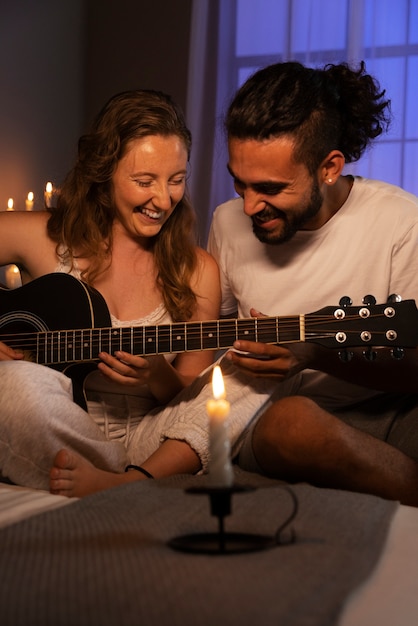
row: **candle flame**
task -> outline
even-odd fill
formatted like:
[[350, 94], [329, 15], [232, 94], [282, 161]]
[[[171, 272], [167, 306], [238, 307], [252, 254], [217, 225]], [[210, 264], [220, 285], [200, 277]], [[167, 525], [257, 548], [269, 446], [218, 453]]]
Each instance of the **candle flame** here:
[[30, 191], [28, 194], [27, 199], [29, 202], [33, 202], [34, 198], [34, 193]]
[[212, 383], [213, 395], [216, 400], [225, 399], [226, 396], [224, 383], [221, 369], [218, 365], [214, 367], [212, 379]]
[[14, 204], [14, 202], [12, 198], [9, 198], [8, 201], [7, 206], [7, 210], [13, 210]]
[[47, 193], [52, 193], [52, 191], [53, 187], [51, 182], [48, 182], [45, 189]]

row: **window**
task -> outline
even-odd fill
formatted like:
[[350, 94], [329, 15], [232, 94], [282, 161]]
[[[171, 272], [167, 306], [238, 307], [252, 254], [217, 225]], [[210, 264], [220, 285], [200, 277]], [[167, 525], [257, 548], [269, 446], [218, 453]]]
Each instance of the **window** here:
[[[216, 86], [216, 107], [217, 135], [215, 139], [211, 166], [212, 180], [209, 211], [234, 194], [226, 169], [226, 153], [222, 128], [222, 117], [230, 100], [238, 87], [258, 68], [278, 61], [297, 60], [313, 68], [327, 64], [345, 62], [356, 65], [364, 59], [367, 72], [376, 77], [392, 103], [393, 122], [388, 132], [376, 141], [373, 148], [356, 163], [346, 167], [348, 172], [387, 181], [418, 195], [418, 116], [416, 112], [418, 96], [418, 0], [339, 0], [333, 3], [326, 0], [219, 0], [217, 26], [218, 56]], [[202, 0], [198, 0], [195, 4], [202, 5]]]
[[388, 133], [377, 141], [373, 150], [362, 158], [360, 162], [349, 167], [350, 171], [396, 184], [418, 195], [418, 177], [416, 173], [418, 161], [418, 116], [416, 112], [416, 104], [418, 97], [418, 0], [342, 0], [332, 3], [321, 0], [258, 0], [257, 5], [251, 0], [236, 0], [235, 54], [234, 58], [235, 88], [241, 84], [258, 68], [273, 62], [288, 60], [298, 60], [311, 67], [322, 66], [326, 63], [355, 62], [365, 59], [367, 71], [376, 77], [392, 102], [393, 123]]

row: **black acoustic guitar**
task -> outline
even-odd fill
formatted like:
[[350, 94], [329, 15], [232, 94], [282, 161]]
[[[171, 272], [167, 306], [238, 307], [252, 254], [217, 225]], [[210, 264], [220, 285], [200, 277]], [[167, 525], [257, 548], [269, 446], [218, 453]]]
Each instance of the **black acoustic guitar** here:
[[103, 297], [93, 288], [67, 274], [54, 273], [39, 278], [20, 288], [13, 290], [0, 289], [0, 341], [25, 352], [28, 360], [64, 370], [69, 365], [97, 361], [101, 350], [112, 354], [118, 349], [142, 356], [189, 351], [216, 350], [232, 347], [235, 340], [242, 339], [273, 344], [284, 344], [296, 342], [315, 342], [329, 348], [347, 349], [353, 347], [390, 347], [394, 350], [418, 346], [418, 312], [414, 300], [395, 301], [377, 305], [369, 298], [369, 304], [351, 306], [343, 298], [338, 306], [328, 306], [314, 313], [277, 317], [229, 319], [198, 322], [177, 322], [165, 325], [116, 328], [112, 327], [109, 311]]

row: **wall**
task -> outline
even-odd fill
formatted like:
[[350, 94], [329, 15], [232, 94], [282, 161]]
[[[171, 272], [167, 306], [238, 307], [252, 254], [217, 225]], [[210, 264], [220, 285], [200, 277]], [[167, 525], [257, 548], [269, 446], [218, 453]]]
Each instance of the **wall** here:
[[88, 36], [86, 43], [85, 72], [85, 113], [88, 120], [93, 116], [109, 97], [120, 91], [137, 88], [148, 88], [162, 90], [170, 94], [185, 110], [187, 97], [187, 80], [192, 0], [112, 0], [108, 3], [101, 0], [86, 0], [87, 10], [86, 20]]
[[154, 88], [169, 92], [185, 109], [187, 98], [188, 56], [192, 0], [0, 0], [0, 210], [6, 210], [8, 198], [13, 197], [16, 210], [23, 210], [28, 191], [35, 192], [35, 209], [42, 208], [45, 182], [50, 181], [59, 185], [73, 162], [78, 138], [107, 99], [117, 92], [132, 88]]
[[69, 167], [74, 154], [75, 140], [80, 128], [82, 113], [82, 99], [81, 94], [83, 71], [82, 63], [83, 11], [82, 0], [16, 0], [12, 1], [0, 0], [0, 75], [1, 87], [0, 110], [0, 210], [6, 209], [8, 197], [14, 198], [16, 209], [23, 209], [28, 190], [35, 193], [35, 206], [41, 208], [44, 186], [47, 181], [60, 179], [64, 171]]

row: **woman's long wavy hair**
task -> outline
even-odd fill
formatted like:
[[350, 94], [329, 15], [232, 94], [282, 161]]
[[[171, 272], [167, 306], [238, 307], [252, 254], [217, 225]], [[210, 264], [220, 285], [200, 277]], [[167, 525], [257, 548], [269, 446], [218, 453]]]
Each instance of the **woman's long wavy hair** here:
[[[121, 93], [111, 98], [98, 115], [90, 132], [80, 138], [78, 146], [78, 157], [74, 166], [67, 176], [57, 196], [56, 207], [49, 208], [48, 234], [57, 244], [57, 253], [69, 260], [73, 269], [77, 255], [89, 259], [88, 268], [82, 272], [82, 279], [91, 284], [110, 265], [112, 250], [112, 227], [116, 214], [113, 198], [112, 176], [128, 145], [132, 140], [152, 135], [179, 137], [183, 141], [189, 157], [191, 146], [191, 134], [186, 125], [182, 112], [167, 94], [151, 90], [136, 90]], [[186, 193], [152, 243], [158, 281], [167, 310], [175, 321], [186, 320], [191, 317], [196, 305], [196, 295], [190, 287], [191, 277], [197, 266], [195, 220], [195, 214]]]

